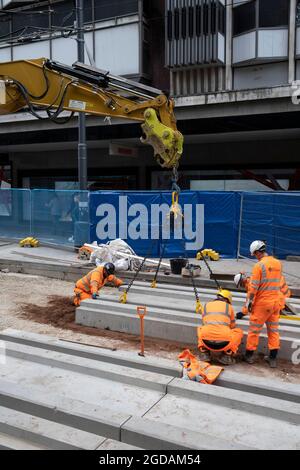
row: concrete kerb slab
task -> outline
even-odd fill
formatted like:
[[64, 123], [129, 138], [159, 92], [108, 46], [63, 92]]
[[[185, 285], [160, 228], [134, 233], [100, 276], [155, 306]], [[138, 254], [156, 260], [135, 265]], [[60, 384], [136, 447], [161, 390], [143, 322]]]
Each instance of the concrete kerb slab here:
[[[131, 314], [125, 313], [116, 313], [109, 310], [93, 310], [85, 308], [82, 306], [76, 310], [76, 323], [82, 325], [101, 329], [105, 329], [109, 328], [111, 330], [136, 335], [140, 335], [140, 322], [139, 318]], [[147, 337], [156, 338], [173, 341], [178, 341], [189, 344], [196, 344], [197, 337], [195, 325], [191, 327], [189, 322], [167, 320], [146, 316], [144, 320], [145, 324], [145, 334]]]
[[143, 450], [139, 447], [134, 446], [121, 442], [115, 441], [111, 439], [107, 439], [95, 450], [107, 451], [124, 450], [132, 451], [139, 450]]
[[17, 438], [4, 433], [0, 433], [0, 450], [48, 450], [47, 447], [34, 444], [23, 439]]
[[0, 431], [14, 437], [23, 439], [36, 444], [42, 445], [55, 450], [75, 450], [79, 449], [90, 450], [96, 450], [106, 439], [105, 437], [96, 435], [60, 424], [3, 407], [0, 407]]
[[[105, 307], [110, 308], [115, 312], [126, 312], [134, 315], [136, 312], [136, 307], [140, 305], [142, 300], [142, 304], [147, 307], [147, 315], [153, 317], [175, 321], [181, 321], [188, 322], [196, 326], [201, 325], [201, 315], [195, 313], [195, 301], [181, 301], [180, 299], [175, 303], [176, 307], [174, 309], [174, 296], [173, 299], [173, 304], [167, 299], [162, 297], [156, 298], [149, 295], [144, 295], [141, 297], [137, 294], [132, 294], [130, 295], [126, 304], [119, 303], [119, 297], [104, 293], [101, 296], [100, 300], [86, 300], [81, 303], [81, 308], [88, 306], [93, 310], [101, 309]], [[280, 319], [280, 327], [281, 331], [294, 337], [300, 339], [300, 322]], [[249, 317], [244, 320], [236, 320], [237, 326], [246, 331], [248, 331], [249, 325]]]
[[128, 351], [108, 351], [99, 347], [89, 346], [66, 342], [44, 335], [11, 329], [6, 329], [0, 333], [0, 339], [5, 341], [58, 352], [84, 358], [118, 365], [165, 375], [173, 377], [182, 377], [182, 368], [177, 362], [161, 358], [158, 360], [147, 356], [141, 357], [136, 353]]
[[241, 449], [251, 449], [246, 447], [202, 433], [185, 429], [144, 418], [133, 417], [121, 426], [121, 441], [133, 445], [150, 450], [190, 450], [194, 449], [201, 450], [216, 449], [220, 450]]
[[47, 393], [46, 396], [44, 390], [33, 387], [21, 386], [15, 383], [0, 380], [0, 401], [2, 406], [18, 411], [22, 412], [84, 431], [116, 440], [120, 440], [120, 427], [132, 416], [125, 413], [120, 413], [108, 408], [100, 407], [96, 405], [69, 398], [62, 397], [56, 394]]
[[[102, 329], [108, 328], [113, 331], [123, 332], [129, 334], [140, 335], [140, 321], [134, 313], [113, 312], [111, 307], [100, 307], [91, 309], [85, 301], [80, 307], [76, 309], [76, 323], [86, 326]], [[197, 345], [197, 330], [195, 325], [187, 321], [175, 321], [170, 319], [151, 317], [151, 315], [146, 315], [144, 320], [145, 328], [145, 337], [158, 338], [165, 340], [180, 342], [187, 345]], [[284, 333], [284, 328], [281, 328], [281, 340], [280, 357], [284, 359], [291, 360], [292, 356], [295, 351], [295, 345], [300, 344], [299, 329], [295, 328], [295, 332], [291, 332], [291, 326], [288, 331]], [[258, 351], [264, 354], [268, 354], [268, 338], [266, 333], [261, 333]], [[242, 325], [244, 334], [242, 346], [245, 346], [247, 334], [247, 325]]]
[[219, 387], [215, 385], [207, 385], [175, 378], [168, 386], [167, 393], [183, 397], [188, 399], [192, 399], [212, 403], [226, 407], [246, 411], [255, 414], [269, 417], [296, 424], [300, 424], [300, 404], [293, 402], [288, 402], [280, 399], [259, 395], [253, 393]]
[[262, 395], [296, 403], [300, 403], [300, 384], [290, 384], [285, 382], [265, 380], [267, 378], [261, 378], [228, 371], [229, 370], [224, 370], [215, 383], [216, 386], [253, 393], [258, 395]]
[[103, 363], [95, 360], [76, 357], [70, 355], [33, 347], [6, 342], [6, 355], [12, 357], [23, 360], [46, 365], [50, 367], [56, 367], [61, 369], [73, 371], [82, 374], [97, 377], [108, 380], [135, 386], [166, 393], [167, 384], [172, 380], [172, 377], [142, 370], [138, 371], [133, 368], [111, 364], [107, 368], [107, 363]]

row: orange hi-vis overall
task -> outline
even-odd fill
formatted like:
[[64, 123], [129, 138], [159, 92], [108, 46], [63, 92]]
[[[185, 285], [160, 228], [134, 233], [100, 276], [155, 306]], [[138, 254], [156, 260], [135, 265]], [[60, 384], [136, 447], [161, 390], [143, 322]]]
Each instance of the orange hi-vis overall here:
[[285, 307], [285, 303], [287, 298], [291, 297], [291, 291], [286, 283], [285, 277], [282, 275], [280, 283], [280, 300], [281, 298], [280, 305], [280, 310], [283, 310]]
[[254, 352], [257, 348], [260, 334], [265, 323], [267, 328], [269, 350], [280, 349], [279, 324], [281, 302], [282, 267], [280, 261], [270, 256], [265, 256], [254, 266], [250, 280], [247, 295], [253, 302], [252, 312], [250, 314], [250, 323], [246, 349]]
[[203, 348], [212, 351], [216, 351], [205, 342], [215, 341], [225, 343], [221, 349], [216, 349], [218, 351], [236, 353], [243, 338], [243, 331], [236, 327], [234, 309], [229, 303], [219, 300], [215, 300], [207, 303], [204, 307], [202, 315], [202, 326], [197, 328], [198, 338], [198, 348], [202, 349]]
[[75, 287], [74, 291], [75, 295], [74, 300], [74, 305], [79, 306], [81, 301], [87, 299], [92, 298], [93, 293], [98, 293], [99, 289], [104, 286], [107, 282], [113, 283], [118, 287], [124, 283], [122, 281], [113, 275], [109, 275], [108, 277], [104, 277], [104, 270], [103, 266], [100, 266], [95, 269], [91, 271], [85, 276], [77, 281]]

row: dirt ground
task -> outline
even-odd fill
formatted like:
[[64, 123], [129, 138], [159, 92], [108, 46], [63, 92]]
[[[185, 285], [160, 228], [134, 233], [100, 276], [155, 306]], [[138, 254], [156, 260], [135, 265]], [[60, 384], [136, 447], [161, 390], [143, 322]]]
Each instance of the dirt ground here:
[[[139, 336], [80, 326], [75, 324], [75, 308], [72, 304], [73, 283], [52, 279], [29, 275], [6, 273], [0, 273], [0, 330], [11, 328], [52, 336], [62, 339], [110, 349], [139, 351]], [[300, 383], [300, 366], [296, 366], [280, 359], [278, 369], [272, 371], [265, 364], [261, 356], [255, 365], [250, 366], [240, 361], [229, 369], [233, 371], [268, 378], [273, 377], [279, 380], [292, 383]], [[146, 354], [176, 360], [178, 353], [185, 349], [187, 345], [174, 342], [167, 342], [162, 340], [146, 338], [145, 343]]]

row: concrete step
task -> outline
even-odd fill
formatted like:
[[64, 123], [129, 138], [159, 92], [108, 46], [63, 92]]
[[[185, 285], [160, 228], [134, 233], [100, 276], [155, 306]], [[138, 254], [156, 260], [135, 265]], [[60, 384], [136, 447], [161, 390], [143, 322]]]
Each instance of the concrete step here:
[[105, 442], [106, 438], [57, 423], [21, 412], [0, 406], [0, 432], [10, 436], [16, 439], [21, 439], [25, 442], [27, 441], [37, 446], [42, 446], [45, 448], [55, 450], [76, 450], [80, 449], [87, 450], [95, 450]]
[[5, 341], [6, 345], [9, 343], [21, 344], [46, 350], [47, 351], [54, 351], [79, 357], [127, 367], [128, 365], [132, 368], [175, 377], [181, 377], [181, 366], [176, 362], [162, 358], [155, 361], [147, 356], [143, 357], [139, 356], [136, 352], [124, 351], [109, 351], [100, 347], [89, 346], [57, 339], [53, 337], [29, 332], [25, 332], [9, 328], [0, 333], [0, 340]]
[[[75, 357], [71, 354], [50, 351], [40, 348], [8, 342], [6, 345], [6, 359], [11, 358], [36, 364], [37, 369], [41, 365], [41, 374], [45, 367], [57, 368], [67, 372], [73, 371], [89, 378], [100, 378], [105, 385], [105, 380], [111, 381], [130, 386], [146, 388], [150, 390], [162, 393], [166, 393], [166, 387], [173, 377], [152, 372], [131, 368], [129, 361], [127, 366], [123, 366], [112, 364], [103, 363], [98, 360]], [[0, 376], [5, 373], [5, 366], [0, 372]], [[12, 363], [18, 363], [18, 361], [12, 361]]]
[[17, 438], [13, 436], [0, 432], [0, 450], [50, 450], [46, 448], [47, 447], [37, 445], [33, 443], [27, 441], [23, 439]]
[[[192, 285], [190, 288], [185, 286], [175, 285], [161, 285], [153, 290], [147, 283], [139, 282], [135, 282], [130, 289], [128, 296], [129, 301], [133, 295], [140, 296], [150, 296], [154, 301], [163, 297], [166, 302], [170, 299], [174, 300], [174, 296], [184, 303], [184, 307], [177, 308], [180, 310], [186, 308], [194, 310], [195, 296]], [[203, 304], [215, 299], [217, 290], [199, 288], [198, 291], [200, 299]], [[233, 292], [233, 306], [236, 311], [240, 311], [244, 304], [246, 299], [246, 294], [244, 293]], [[300, 299], [290, 298], [289, 303], [296, 313], [300, 314]], [[127, 288], [120, 286], [120, 292], [124, 291]], [[192, 302], [192, 306], [188, 304]]]
[[[189, 303], [184, 301], [179, 301], [174, 305], [170, 300], [161, 297], [155, 298], [149, 295], [142, 295], [143, 305], [147, 306], [147, 315], [149, 316], [167, 320], [188, 322], [198, 327], [201, 322], [201, 315], [195, 313], [195, 299]], [[81, 303], [81, 308], [89, 306], [92, 310], [104, 307], [112, 310], [115, 312], [125, 312], [131, 314], [136, 315], [136, 307], [141, 304], [141, 296], [134, 294], [130, 295], [126, 304], [119, 303], [119, 297], [110, 295], [102, 294], [100, 300], [87, 300]], [[281, 331], [292, 336], [297, 336], [300, 340], [300, 322], [280, 319]], [[245, 331], [248, 331], [249, 325], [249, 316], [244, 320], [238, 320], [237, 325]]]
[[[84, 301], [76, 311], [76, 323], [86, 326], [102, 329], [108, 329], [115, 331], [138, 335], [140, 334], [140, 321], [136, 314], [132, 310], [132, 306], [125, 304], [117, 304], [113, 302], [102, 302]], [[181, 317], [184, 319], [179, 321], [175, 315], [175, 321], [170, 314], [167, 320], [167, 314], [162, 313], [160, 319], [151, 315], [153, 308], [149, 308], [149, 314], [145, 316], [145, 336], [172, 341], [176, 341], [188, 345], [193, 345], [197, 344], [197, 337], [196, 324], [190, 322], [188, 317]], [[292, 356], [295, 351], [295, 347], [300, 341], [299, 328], [287, 326], [281, 326], [281, 342], [280, 357], [291, 361]], [[265, 354], [268, 354], [267, 335], [264, 330], [260, 337], [258, 351]], [[242, 321], [237, 323], [244, 331], [243, 346], [245, 343], [248, 327], [248, 322]]]
[[[99, 400], [102, 404], [102, 406], [82, 400], [66, 397], [59, 390], [55, 393], [48, 390], [48, 384], [44, 381], [44, 385], [39, 387], [32, 385], [32, 382], [37, 382], [34, 376], [28, 378], [27, 382], [22, 376], [20, 382], [27, 385], [21, 385], [16, 381], [9, 381], [1, 379], [0, 383], [0, 402], [2, 406], [24, 413], [67, 426], [96, 435], [119, 440], [121, 425], [127, 421], [132, 416], [128, 413], [124, 412], [122, 413], [108, 407], [108, 403], [102, 403], [101, 396], [99, 392]], [[85, 389], [83, 384], [82, 393], [84, 395]]]

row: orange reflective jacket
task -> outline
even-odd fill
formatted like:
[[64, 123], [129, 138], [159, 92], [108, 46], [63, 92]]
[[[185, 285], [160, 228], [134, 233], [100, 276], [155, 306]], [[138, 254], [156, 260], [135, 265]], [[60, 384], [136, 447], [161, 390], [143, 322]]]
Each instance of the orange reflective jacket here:
[[280, 308], [282, 311], [285, 307], [285, 302], [287, 298], [291, 297], [291, 291], [286, 283], [285, 277], [282, 275], [280, 283]]
[[206, 362], [200, 361], [194, 356], [188, 348], [181, 353], [179, 354], [178, 358], [183, 368], [186, 372], [186, 376], [187, 376], [189, 380], [195, 381], [206, 384], [211, 384], [215, 382], [224, 368], [218, 366], [214, 366]]
[[76, 288], [83, 290], [85, 292], [93, 294], [98, 292], [99, 289], [109, 282], [113, 283], [118, 287], [124, 283], [119, 279], [113, 275], [107, 276], [109, 277], [104, 277], [104, 270], [103, 266], [100, 266], [95, 269], [91, 271], [85, 276], [76, 282]]
[[280, 300], [280, 290], [282, 274], [282, 267], [280, 261], [271, 256], [265, 256], [254, 266], [250, 280], [248, 290], [248, 297], [251, 296], [256, 304], [259, 303], [266, 303]]
[[210, 325], [214, 325], [218, 326], [220, 325], [228, 327], [232, 329], [236, 327], [235, 316], [233, 308], [229, 303], [220, 300], [217, 300], [206, 303], [203, 310], [202, 317], [203, 326]]

